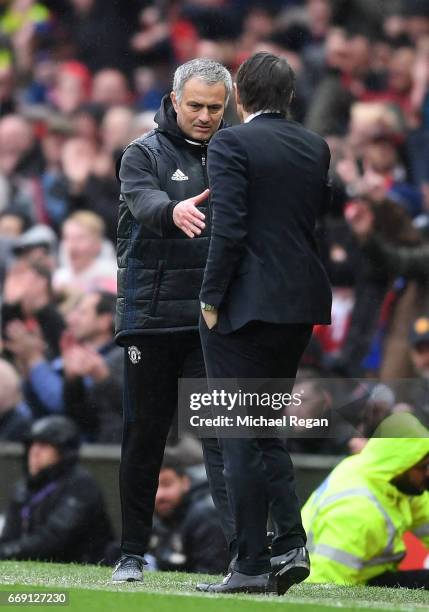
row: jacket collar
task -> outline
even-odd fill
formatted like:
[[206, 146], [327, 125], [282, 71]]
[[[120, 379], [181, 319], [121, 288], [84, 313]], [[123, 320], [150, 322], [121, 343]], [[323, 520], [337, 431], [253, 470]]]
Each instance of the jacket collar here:
[[283, 115], [278, 112], [267, 111], [267, 112], [263, 111], [265, 112], [255, 113], [247, 118], [247, 122], [253, 121], [262, 120], [266, 118], [277, 119], [287, 119]]
[[269, 110], [260, 110], [248, 115], [244, 121], [244, 123], [248, 123], [250, 122], [257, 117], [261, 116], [262, 115], [279, 115], [281, 114], [277, 111]]

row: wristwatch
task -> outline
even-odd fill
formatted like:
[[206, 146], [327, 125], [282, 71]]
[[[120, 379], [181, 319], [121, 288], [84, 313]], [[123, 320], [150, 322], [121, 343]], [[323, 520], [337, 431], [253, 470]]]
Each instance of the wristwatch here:
[[201, 305], [201, 309], [205, 311], [212, 311], [216, 310], [216, 307], [212, 305], [208, 304], [204, 302], [201, 302], [200, 305]]

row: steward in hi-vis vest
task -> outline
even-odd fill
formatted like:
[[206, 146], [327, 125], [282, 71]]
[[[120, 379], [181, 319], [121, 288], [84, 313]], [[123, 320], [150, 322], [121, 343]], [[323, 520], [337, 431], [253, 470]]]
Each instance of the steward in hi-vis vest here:
[[[412, 414], [391, 415], [380, 425], [379, 430], [359, 454], [343, 460], [313, 493], [303, 508], [303, 522], [308, 535], [308, 547], [311, 559], [311, 574], [308, 580], [314, 583], [359, 584], [371, 583], [381, 585], [379, 578], [383, 575], [383, 585], [422, 586], [429, 589], [429, 570], [420, 570], [417, 583], [403, 584], [407, 572], [398, 572], [398, 565], [405, 555], [404, 532], [413, 532], [425, 545], [429, 546], [429, 433]], [[388, 579], [394, 576], [396, 580], [392, 582]], [[386, 437], [394, 435], [408, 437]]]

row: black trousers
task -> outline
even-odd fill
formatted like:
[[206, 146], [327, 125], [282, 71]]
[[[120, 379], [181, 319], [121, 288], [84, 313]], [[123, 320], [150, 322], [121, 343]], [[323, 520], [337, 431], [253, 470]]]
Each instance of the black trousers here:
[[[176, 414], [178, 381], [180, 377], [205, 379], [206, 374], [198, 331], [153, 335], [146, 335], [129, 343], [138, 350], [125, 349], [124, 420], [120, 471], [120, 489], [122, 513], [122, 533], [121, 548], [123, 553], [144, 555], [151, 532], [155, 498], [167, 437]], [[223, 468], [221, 453], [216, 439], [203, 440], [203, 450], [208, 475], [217, 507], [222, 509], [221, 519], [223, 529], [229, 545], [234, 537], [234, 527], [229, 510], [227, 495], [222, 472]]]
[[[306, 535], [301, 521], [299, 500], [296, 494], [293, 467], [284, 440], [264, 438], [219, 438], [222, 453], [226, 488], [236, 532], [237, 551], [238, 555], [235, 567], [240, 572], [253, 575], [270, 571], [270, 558], [266, 535], [268, 512], [270, 512], [275, 534], [272, 543], [272, 556], [280, 555], [294, 548], [306, 545]], [[312, 325], [283, 325], [253, 322], [232, 333], [224, 335], [209, 329], [201, 318], [200, 331], [207, 372], [209, 379], [224, 378], [280, 378], [295, 379], [300, 359], [310, 339], [312, 331]]]
[[429, 590], [429, 570], [425, 569], [420, 570], [411, 570], [392, 572], [387, 572], [368, 581], [367, 585], [374, 586], [396, 588], [421, 589]]

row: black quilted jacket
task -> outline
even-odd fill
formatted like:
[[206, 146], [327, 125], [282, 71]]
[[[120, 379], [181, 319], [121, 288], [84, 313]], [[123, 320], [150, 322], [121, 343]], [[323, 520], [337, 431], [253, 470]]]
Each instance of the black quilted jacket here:
[[117, 251], [118, 257], [118, 292], [116, 326], [116, 339], [119, 344], [126, 344], [130, 337], [146, 333], [162, 333], [182, 330], [197, 329], [199, 312], [198, 298], [208, 251], [210, 225], [208, 203], [203, 203], [199, 208], [206, 216], [206, 227], [200, 236], [190, 239], [174, 225], [172, 217], [173, 209], [177, 202], [199, 194], [208, 186], [206, 167], [207, 145], [200, 143], [193, 143], [188, 141], [177, 125], [176, 116], [169, 97], [165, 97], [155, 118], [158, 128], [141, 138], [134, 141], [126, 148], [118, 165], [118, 175], [121, 182]]

